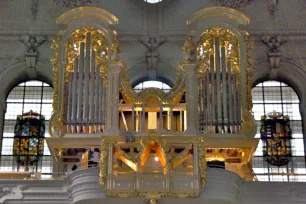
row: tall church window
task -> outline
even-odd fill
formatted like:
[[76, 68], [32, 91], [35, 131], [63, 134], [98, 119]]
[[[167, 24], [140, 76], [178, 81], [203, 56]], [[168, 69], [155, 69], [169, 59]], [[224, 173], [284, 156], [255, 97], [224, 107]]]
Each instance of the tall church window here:
[[256, 138], [260, 138], [261, 116], [265, 115], [274, 111], [281, 113], [284, 115], [288, 115], [290, 120], [290, 126], [292, 130], [292, 156], [291, 160], [287, 165], [279, 167], [272, 165], [265, 161], [263, 154], [263, 149], [262, 141], [259, 142], [253, 161], [253, 169], [259, 181], [287, 181], [296, 182], [294, 181], [306, 182], [306, 172], [304, 147], [301, 116], [299, 107], [300, 103], [299, 98], [293, 89], [285, 83], [277, 81], [265, 81], [257, 85], [252, 89], [253, 103], [253, 110], [255, 119], [257, 122], [257, 131]]
[[[18, 115], [22, 115], [31, 111], [43, 115], [45, 118], [45, 126], [46, 128], [45, 137], [49, 137], [48, 128], [48, 123], [51, 116], [52, 111], [53, 93], [53, 88], [49, 84], [39, 81], [35, 81], [31, 80], [19, 84], [11, 90], [7, 97], [6, 102], [6, 106], [7, 106], [4, 123], [3, 137], [1, 138], [2, 142], [2, 146], [0, 148], [1, 152], [0, 163], [0, 171], [18, 171], [18, 167], [17, 160], [13, 155], [13, 151], [14, 129], [16, 124], [16, 120]], [[44, 143], [44, 150], [42, 158], [36, 165], [35, 168], [28, 169], [32, 172], [41, 172], [43, 176], [47, 177], [51, 175], [52, 171], [52, 158], [48, 147], [45, 140]], [[19, 171], [23, 171], [23, 169], [19, 167]]]

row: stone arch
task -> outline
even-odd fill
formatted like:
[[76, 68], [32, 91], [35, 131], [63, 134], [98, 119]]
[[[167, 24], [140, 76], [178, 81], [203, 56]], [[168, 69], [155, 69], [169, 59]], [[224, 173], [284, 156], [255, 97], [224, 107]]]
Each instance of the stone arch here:
[[268, 80], [276, 80], [281, 81], [291, 86], [295, 91], [299, 97], [301, 102], [301, 104], [305, 103], [306, 97], [305, 99], [306, 95], [304, 89], [304, 83], [306, 80], [306, 75], [305, 70], [295, 63], [289, 61], [283, 60], [282, 60], [280, 64], [280, 68], [278, 68], [276, 74], [271, 75], [271, 71], [268, 59], [257, 63], [253, 66], [253, 86], [254, 86], [260, 82]]
[[[0, 76], [1, 85], [0, 88], [0, 103], [5, 109], [6, 104], [6, 100], [7, 96], [14, 87], [21, 82], [33, 79], [28, 76], [26, 62], [23, 60], [19, 61], [17, 61], [12, 64], [4, 70]], [[50, 68], [50, 65], [41, 61], [38, 61], [36, 66], [37, 78], [34, 79], [36, 79], [47, 83], [51, 85], [52, 87], [52, 72]]]

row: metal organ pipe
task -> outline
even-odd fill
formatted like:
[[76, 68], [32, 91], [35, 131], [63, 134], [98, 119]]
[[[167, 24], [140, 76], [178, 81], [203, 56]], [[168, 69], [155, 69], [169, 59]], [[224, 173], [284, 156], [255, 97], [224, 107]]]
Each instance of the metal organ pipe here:
[[95, 60], [95, 52], [93, 49], [91, 52], [91, 61], [90, 78], [90, 84], [89, 88], [90, 92], [89, 105], [89, 121], [90, 123], [94, 123], [94, 110], [95, 106], [94, 101], [95, 79], [95, 67], [96, 69]]
[[217, 111], [218, 121], [217, 119], [218, 125], [218, 129], [220, 133], [220, 125], [222, 122], [222, 117], [221, 100], [221, 91], [220, 74], [220, 53], [219, 38], [215, 38], [215, 63], [216, 73], [217, 91]]
[[210, 54], [209, 59], [209, 68], [200, 80], [199, 86], [201, 87], [199, 95], [199, 109], [201, 117], [199, 121], [201, 131], [205, 130], [206, 132], [215, 133], [235, 133], [239, 132], [241, 120], [241, 112], [240, 89], [237, 80], [237, 76], [232, 74], [232, 65], [230, 59], [227, 59], [227, 52], [226, 47], [222, 45], [219, 38], [215, 38], [214, 43], [214, 54]]
[[91, 48], [90, 50], [91, 44], [91, 34], [88, 32], [86, 35], [86, 48], [85, 61], [85, 65], [84, 84], [84, 88], [83, 105], [83, 123], [85, 126], [83, 127], [86, 127], [86, 125], [88, 121], [89, 110], [88, 107], [89, 95], [88, 97], [89, 91], [89, 81], [90, 63], [90, 54]]
[[100, 90], [100, 79], [99, 74], [100, 76], [100, 71], [98, 66], [96, 66], [95, 69], [95, 101], [94, 122], [96, 125], [99, 121], [99, 110], [100, 98], [99, 94], [100, 92], [99, 88]]
[[77, 97], [77, 83], [78, 71], [79, 61], [77, 57], [74, 62], [74, 70], [73, 74], [72, 89], [72, 110], [71, 119], [72, 123], [75, 123], [76, 121], [76, 114], [77, 116], [76, 111], [77, 105], [76, 101]]
[[231, 130], [231, 126], [233, 123], [232, 113], [233, 109], [232, 102], [232, 82], [231, 67], [231, 63], [229, 62], [227, 63], [228, 77], [228, 89], [229, 101], [228, 99], [229, 103], [229, 122], [230, 132]]
[[74, 62], [74, 72], [69, 74], [69, 81], [66, 86], [66, 99], [67, 113], [66, 111], [67, 132], [76, 133], [88, 133], [101, 132], [103, 120], [104, 120], [104, 107], [105, 93], [103, 83], [103, 79], [100, 75], [100, 68], [96, 64], [96, 52], [91, 49], [91, 34], [87, 32], [86, 37], [86, 45], [83, 41], [80, 44], [79, 56], [77, 56]]
[[73, 77], [73, 73], [69, 73], [69, 82], [67, 84], [67, 93], [68, 91], [67, 96], [68, 94], [67, 99], [68, 97], [67, 104], [67, 113], [66, 117], [68, 125], [67, 126], [67, 131], [69, 132], [71, 131], [70, 127], [71, 128], [69, 124], [71, 124], [71, 113], [72, 109], [71, 111], [72, 105], [72, 85]]
[[211, 122], [211, 104], [210, 97], [211, 99], [210, 90], [210, 86], [209, 73], [207, 70], [206, 75], [206, 92], [207, 90], [206, 97], [207, 95], [206, 100], [206, 106], [207, 114], [206, 121], [207, 119], [207, 124], [206, 128], [209, 128], [210, 130]]
[[[82, 113], [82, 107], [83, 89], [83, 81], [84, 63], [84, 42], [81, 42], [80, 47], [80, 54], [79, 69], [78, 86], [78, 92], [77, 109], [77, 123], [80, 123], [81, 125]], [[80, 129], [77, 131], [80, 132]]]
[[237, 119], [236, 115], [237, 111], [236, 113], [237, 109], [237, 99], [236, 84], [236, 78], [237, 77], [233, 76], [233, 104], [234, 102], [233, 107], [233, 122], [234, 126], [233, 130], [236, 134], [236, 129]]
[[227, 98], [227, 89], [226, 68], [225, 50], [225, 47], [221, 47], [221, 55], [222, 73], [222, 92], [223, 100], [222, 104], [223, 108], [223, 128], [225, 128], [225, 125], [228, 124], [227, 106], [228, 103]]
[[214, 69], [214, 56], [212, 55], [210, 55], [210, 63], [211, 85], [211, 102], [212, 106], [211, 104], [212, 120], [212, 126], [214, 126], [216, 122], [215, 111], [215, 86], [214, 77], [215, 79], [214, 74], [215, 76]]

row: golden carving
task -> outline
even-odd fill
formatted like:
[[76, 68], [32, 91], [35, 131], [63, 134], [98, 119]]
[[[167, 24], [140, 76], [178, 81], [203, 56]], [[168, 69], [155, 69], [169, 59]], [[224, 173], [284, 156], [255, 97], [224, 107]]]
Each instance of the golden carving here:
[[58, 114], [53, 123], [53, 128], [56, 129], [62, 129], [64, 122], [64, 115], [65, 114], [61, 113], [59, 114]]
[[53, 68], [53, 84], [54, 90], [53, 101], [52, 108], [53, 106], [53, 111], [57, 110], [58, 102], [58, 92], [59, 68], [59, 50], [60, 46], [61, 38], [58, 34], [55, 39], [52, 39], [51, 48], [54, 51], [55, 55], [56, 56], [51, 57], [50, 60], [51, 63]]
[[195, 51], [195, 47], [191, 36], [188, 36], [186, 39], [185, 44], [184, 42], [183, 53], [185, 54], [184, 61], [188, 63], [192, 61], [193, 60], [192, 57]]
[[121, 86], [120, 91], [126, 103], [131, 104], [129, 103], [140, 104], [147, 104], [148, 100], [148, 99], [153, 97], [158, 99], [159, 103], [168, 104], [175, 104], [179, 103], [182, 97], [185, 92], [185, 73], [181, 65], [179, 67], [179, 73], [177, 77], [176, 82], [169, 92], [167, 93], [159, 89], [153, 88], [145, 89], [139, 93], [136, 92], [130, 84], [126, 76], [126, 75], [125, 71], [122, 71], [120, 75], [121, 79]]
[[195, 141], [195, 145], [197, 145], [199, 154], [199, 161], [198, 159], [200, 172], [201, 180], [201, 187], [203, 188], [206, 182], [206, 163], [205, 156], [206, 150], [204, 144], [204, 138], [200, 138]]
[[[114, 175], [110, 175], [107, 171], [108, 168], [107, 165], [110, 165], [110, 161], [108, 161], [110, 152], [114, 152], [114, 154], [121, 152], [121, 156], [122, 155], [131, 160], [136, 159], [135, 161], [141, 166], [142, 158], [147, 152], [151, 153], [151, 150], [154, 149], [157, 155], [163, 156], [167, 162], [167, 169], [169, 166], [169, 160], [170, 154], [168, 150], [170, 144], [166, 143], [167, 139], [162, 136], [159, 132], [155, 131], [150, 131], [147, 137], [139, 137], [140, 140], [136, 139], [136, 142], [132, 143], [124, 143], [120, 142], [116, 143], [111, 138], [107, 137], [102, 137], [101, 148], [100, 173], [100, 184], [105, 185], [108, 175], [111, 183], [112, 181], [112, 177], [117, 175], [114, 171]], [[108, 197], [118, 198], [141, 197], [147, 198], [150, 203], [156, 203], [164, 197], [181, 198], [194, 198], [200, 196], [200, 187], [192, 187], [193, 189], [189, 191], [184, 192], [176, 191], [170, 187], [166, 187], [170, 189], [165, 192], [159, 192], [159, 189], [155, 189], [144, 191], [143, 189], [136, 187], [125, 192], [124, 193], [123, 189], [118, 190], [114, 189], [110, 186], [105, 191]], [[182, 154], [179, 154], [174, 160], [175, 162], [179, 158], [184, 157], [184, 155], [188, 155], [193, 148], [197, 148], [194, 150], [199, 153], [198, 161], [199, 175], [198, 175], [201, 182], [201, 186], [203, 187], [205, 183], [206, 171], [206, 167], [205, 154], [206, 150], [204, 144], [204, 137], [197, 137], [197, 139], [190, 139], [184, 142], [185, 149]], [[128, 148], [138, 148], [139, 153], [135, 158], [133, 154], [122, 153], [119, 149], [123, 147]], [[111, 151], [111, 144], [115, 148], [114, 151]], [[171, 175], [169, 171], [163, 173], [169, 173], [171, 179]]]
[[119, 53], [121, 53], [121, 50], [119, 42], [118, 35], [116, 32], [113, 37], [112, 48], [111, 46], [112, 55], [111, 59], [113, 62], [117, 62], [121, 60], [120, 59]]
[[257, 130], [257, 126], [255, 121], [254, 118], [253, 113], [252, 115], [251, 111], [244, 111], [242, 114], [242, 129], [241, 127], [242, 132], [246, 134], [249, 137], [254, 137], [256, 133]]
[[254, 48], [253, 43], [250, 41], [249, 36], [248, 37], [247, 35], [245, 40], [247, 45], [247, 67], [246, 71], [247, 87], [247, 110], [250, 111], [251, 111], [253, 107], [252, 96], [252, 88], [253, 84], [252, 81], [253, 71], [252, 67], [255, 62], [255, 58], [251, 55], [251, 53]]
[[149, 193], [145, 196], [146, 198], [147, 199], [148, 199], [150, 204], [157, 204], [157, 200], [161, 198], [161, 195], [158, 193]]
[[107, 39], [104, 34], [100, 31], [96, 29], [92, 28], [84, 28], [76, 30], [72, 33], [67, 42], [66, 49], [66, 61], [65, 78], [65, 82], [68, 82], [68, 73], [74, 71], [74, 67], [73, 69], [75, 59], [78, 55], [79, 54], [79, 50], [80, 42], [85, 42], [86, 40], [86, 35], [89, 31], [91, 34], [91, 42], [92, 50], [93, 48], [96, 52], [96, 65], [101, 67], [100, 68], [100, 73], [103, 78], [105, 83], [106, 83], [107, 77], [107, 68], [108, 62], [107, 64], [108, 50], [108, 44]]
[[101, 141], [101, 145], [100, 162], [100, 179], [99, 181], [101, 186], [105, 186], [104, 185], [106, 182], [107, 171], [108, 161], [109, 142], [109, 139], [105, 137], [102, 137]]
[[209, 71], [209, 57], [214, 54], [214, 39], [218, 37], [220, 41], [220, 45], [225, 47], [226, 51], [226, 57], [231, 63], [232, 61], [232, 68], [233, 74], [238, 75], [240, 70], [239, 65], [239, 49], [238, 51], [239, 46], [238, 41], [235, 35], [229, 30], [221, 28], [213, 28], [203, 32], [198, 42], [197, 43], [197, 56], [198, 68], [199, 74], [204, 74], [208, 69]]

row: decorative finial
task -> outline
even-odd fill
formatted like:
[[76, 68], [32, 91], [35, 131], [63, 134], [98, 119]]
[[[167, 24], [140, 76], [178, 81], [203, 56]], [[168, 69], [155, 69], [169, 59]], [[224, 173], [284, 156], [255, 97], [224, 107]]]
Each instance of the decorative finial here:
[[183, 53], [185, 54], [184, 58], [185, 62], [191, 62], [193, 59], [193, 55], [195, 52], [195, 47], [191, 36], [188, 36], [186, 39], [185, 44], [184, 42]]
[[116, 62], [120, 60], [120, 56], [119, 53], [121, 53], [120, 43], [119, 42], [118, 35], [116, 32], [113, 37], [112, 50], [111, 48], [112, 52], [112, 58], [111, 56], [112, 61], [115, 61]]

